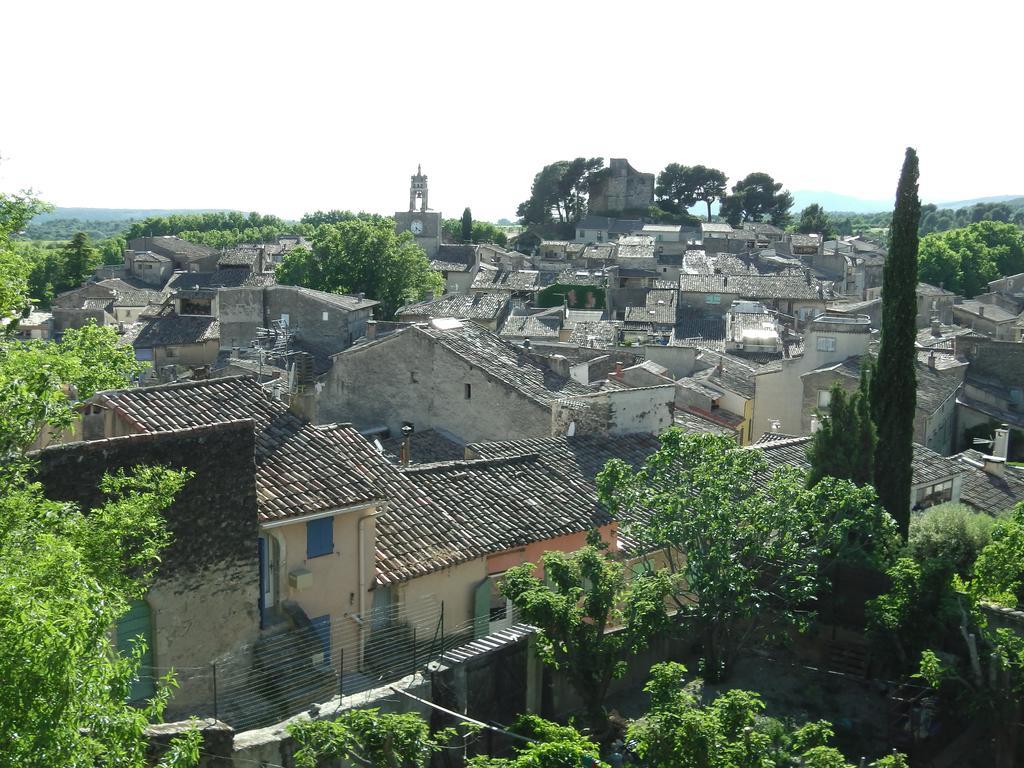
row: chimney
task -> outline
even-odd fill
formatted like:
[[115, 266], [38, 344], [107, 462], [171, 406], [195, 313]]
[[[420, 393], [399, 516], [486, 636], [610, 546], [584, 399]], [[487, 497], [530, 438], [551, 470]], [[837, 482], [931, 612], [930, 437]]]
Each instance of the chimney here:
[[531, 346], [529, 338], [524, 338], [522, 345], [523, 349], [527, 351], [531, 350]]
[[993, 456], [1006, 460], [1008, 456], [1009, 430], [1007, 425], [1003, 425], [995, 431], [993, 449]]
[[812, 284], [811, 273], [810, 269], [805, 268], [805, 271], [804, 269], [806, 283], [809, 287]]
[[723, 278], [723, 287], [727, 287], [728, 285], [728, 275], [724, 275]]
[[720, 376], [723, 372], [724, 368], [724, 361], [722, 357], [720, 357], [718, 363], [716, 367], [716, 374]]
[[934, 370], [936, 367], [936, 355], [934, 351], [931, 351], [928, 356], [927, 361], [928, 367]]
[[366, 339], [369, 341], [375, 339], [377, 330], [376, 327], [378, 321], [371, 319], [367, 321], [366, 334]]
[[402, 439], [400, 445], [400, 462], [401, 466], [408, 466], [411, 459], [411, 436], [414, 431], [414, 425], [409, 422], [404, 422], [401, 428]]
[[998, 456], [985, 455], [983, 458], [983, 468], [986, 473], [996, 477], [1004, 477], [1006, 459]]
[[361, 292], [360, 292], [356, 294], [357, 303], [361, 303], [362, 301], [365, 297], [365, 293]]
[[621, 380], [623, 375], [623, 363], [620, 361], [616, 361], [613, 376], [617, 379]]
[[984, 317], [985, 315], [985, 309], [984, 305], [979, 305], [978, 309], [978, 313], [979, 317]]
[[936, 317], [931, 320], [931, 332], [932, 336], [937, 338], [942, 336], [941, 323], [939, 319]]

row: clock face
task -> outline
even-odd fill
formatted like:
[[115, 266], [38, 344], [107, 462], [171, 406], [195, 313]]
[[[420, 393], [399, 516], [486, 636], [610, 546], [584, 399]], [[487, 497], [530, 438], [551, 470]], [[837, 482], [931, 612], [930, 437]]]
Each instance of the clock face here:
[[410, 229], [413, 234], [418, 235], [422, 234], [424, 227], [423, 222], [418, 219], [414, 219], [410, 225]]

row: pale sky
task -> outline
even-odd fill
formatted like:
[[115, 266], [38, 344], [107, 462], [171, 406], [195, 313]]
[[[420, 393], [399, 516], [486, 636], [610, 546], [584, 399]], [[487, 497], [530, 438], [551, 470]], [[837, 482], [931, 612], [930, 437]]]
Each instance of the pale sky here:
[[752, 171], [767, 171], [792, 190], [825, 190], [872, 199], [892, 199], [905, 146], [916, 146], [921, 159], [923, 199], [939, 201], [1024, 192], [1020, 74], [1024, 2], [837, 2], [559, 2], [353, 2], [152, 0], [117, 3], [60, 0], [6, 4], [0, 12], [0, 68], [5, 82], [0, 117], [0, 192], [30, 186], [56, 205], [134, 208], [229, 208], [296, 217], [309, 210], [339, 208], [389, 213], [407, 208], [409, 176], [420, 162], [429, 178], [431, 207], [455, 218], [469, 204], [477, 219], [511, 218], [542, 164], [579, 155], [628, 158], [637, 169], [656, 173], [670, 162], [719, 166], [733, 181]]

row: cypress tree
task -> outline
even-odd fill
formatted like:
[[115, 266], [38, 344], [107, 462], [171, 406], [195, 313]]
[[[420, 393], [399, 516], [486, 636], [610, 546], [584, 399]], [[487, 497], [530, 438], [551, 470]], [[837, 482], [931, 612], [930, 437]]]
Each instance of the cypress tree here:
[[472, 227], [473, 223], [471, 211], [469, 207], [464, 209], [461, 220], [461, 228], [462, 240], [464, 243], [468, 243], [472, 242]]
[[875, 457], [875, 487], [882, 505], [896, 521], [904, 540], [908, 533], [911, 500], [914, 420], [916, 401], [915, 357], [918, 232], [921, 205], [918, 195], [918, 159], [914, 148], [908, 148], [899, 181], [889, 240], [889, 249], [883, 272], [882, 299], [882, 324], [879, 354], [871, 383], [871, 408], [878, 436]]
[[808, 487], [812, 487], [825, 476], [847, 479], [858, 485], [873, 483], [874, 452], [876, 439], [875, 427], [870, 414], [867, 364], [866, 360], [862, 365], [860, 384], [857, 390], [848, 395], [838, 382], [834, 383], [830, 391], [830, 401], [828, 413], [820, 413], [821, 425], [808, 446], [807, 455], [811, 465], [807, 481]]

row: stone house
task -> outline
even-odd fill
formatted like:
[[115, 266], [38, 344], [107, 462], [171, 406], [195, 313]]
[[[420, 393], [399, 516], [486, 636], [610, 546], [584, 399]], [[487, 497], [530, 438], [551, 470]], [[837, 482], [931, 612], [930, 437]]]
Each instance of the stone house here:
[[160, 288], [166, 284], [175, 270], [174, 261], [167, 256], [147, 250], [138, 251], [127, 248], [124, 253], [124, 271], [127, 276], [140, 280], [148, 285]]
[[754, 440], [766, 432], [791, 434], [804, 432], [804, 377], [810, 374], [816, 381], [822, 369], [841, 363], [851, 357], [858, 358], [867, 352], [871, 336], [870, 320], [866, 317], [831, 315], [821, 315], [810, 321], [806, 330], [803, 355], [771, 362], [756, 371], [756, 388], [751, 435]]
[[640, 232], [644, 226], [643, 222], [638, 219], [618, 219], [604, 216], [588, 215], [576, 225], [576, 238], [574, 242], [584, 244], [607, 243], [625, 236]]
[[490, 292], [482, 291], [470, 294], [452, 294], [402, 307], [396, 313], [399, 321], [405, 323], [419, 323], [441, 318], [453, 318], [470, 321], [475, 324], [490, 331], [497, 332], [509, 315], [511, 297], [508, 292]]
[[792, 316], [798, 323], [803, 323], [824, 312], [831, 294], [808, 274], [803, 276], [788, 274], [781, 275], [748, 273], [744, 274], [682, 274], [679, 279], [680, 305], [712, 314], [725, 314], [736, 300], [748, 300], [757, 301], [774, 310]]
[[678, 383], [677, 404], [703, 417], [727, 428], [737, 435], [740, 444], [745, 445], [754, 440], [753, 427], [754, 407], [759, 366], [734, 355], [705, 352], [696, 364], [704, 367]]
[[[928, 328], [934, 319], [938, 319], [942, 323], [960, 322], [954, 319], [954, 306], [959, 299], [955, 294], [940, 287], [924, 283], [918, 283], [916, 290], [917, 306], [917, 312], [915, 322], [918, 329]], [[881, 288], [880, 284], [876, 287], [865, 290], [865, 300], [881, 299]], [[879, 309], [879, 319], [882, 313]]]
[[[344, 639], [351, 643], [345, 658], [358, 669], [363, 632], [344, 632], [345, 627], [370, 610], [376, 565], [374, 549], [376, 517], [383, 505], [383, 495], [341, 449], [331, 431], [315, 427], [272, 400], [252, 378], [242, 376], [98, 393], [84, 405], [79, 430], [85, 440], [136, 435], [153, 435], [246, 420], [256, 438], [247, 445], [237, 440], [231, 448], [236, 463], [244, 460], [254, 478], [254, 504], [248, 511], [248, 598], [243, 606], [249, 613], [252, 626], [264, 639], [295, 626], [330, 627], [332, 633], [322, 639], [328, 648]], [[193, 451], [205, 467], [222, 474], [233, 470], [234, 463], [207, 462], [205, 450]], [[202, 625], [218, 632], [217, 614], [204, 609]]]
[[221, 255], [218, 250], [182, 239], [176, 236], [146, 236], [128, 241], [127, 248], [132, 251], [153, 253], [171, 260], [173, 271], [201, 272], [215, 270]]
[[444, 284], [444, 291], [448, 294], [467, 294], [481, 263], [481, 250], [484, 246], [443, 244], [438, 249], [437, 253], [430, 261], [431, 270], [440, 274]]
[[667, 344], [678, 321], [678, 304], [679, 292], [671, 289], [652, 289], [646, 294], [643, 306], [626, 306], [623, 321], [623, 335], [624, 339], [640, 343], [660, 343]]
[[116, 325], [113, 304], [118, 295], [113, 288], [97, 283], [87, 282], [82, 286], [65, 292], [55, 297], [51, 304], [52, 321], [52, 335], [59, 336], [68, 328], [78, 328], [93, 322], [97, 325]]
[[953, 340], [956, 357], [967, 360], [969, 364], [962, 389], [957, 398], [957, 449], [970, 448], [964, 433], [982, 427], [991, 427], [1006, 424], [1011, 430], [1011, 458], [1018, 454], [1016, 433], [1024, 430], [1024, 345], [1018, 342], [1000, 341], [977, 336], [960, 335]]
[[334, 356], [332, 368], [321, 379], [314, 420], [320, 422], [350, 421], [362, 432], [373, 430], [398, 435], [404, 423], [412, 423], [418, 431], [441, 426], [464, 440], [508, 439], [551, 435], [553, 402], [562, 398], [590, 394], [592, 390], [570, 379], [567, 370], [559, 375], [524, 350], [475, 325], [454, 320], [436, 320], [431, 323], [411, 326], [379, 339], [353, 347]]
[[[37, 310], [33, 307], [27, 316], [17, 319], [17, 327], [14, 333], [14, 338], [22, 341], [37, 340], [47, 340], [51, 338], [52, 334], [53, 318], [52, 313]], [[9, 318], [0, 318], [0, 334], [6, 333], [13, 320]]]
[[506, 295], [526, 301], [532, 301], [539, 289], [538, 271], [532, 270], [509, 271], [502, 269], [497, 269], [487, 266], [482, 266], [474, 276], [469, 292], [473, 294], [484, 293], [497, 293]]
[[[964, 469], [953, 459], [944, 457], [916, 442], [913, 447], [912, 476], [912, 486], [908, 506], [913, 509], [918, 510], [946, 502], [960, 502], [964, 475]], [[761, 450], [771, 467], [792, 466], [805, 470], [811, 468], [805, 452], [811, 438], [806, 436], [781, 439], [771, 439], [748, 446], [745, 450]]]
[[174, 667], [179, 688], [174, 692], [167, 713], [171, 718], [213, 714], [213, 684], [207, 673], [211, 663], [229, 654], [239, 654], [240, 665], [246, 660], [240, 649], [258, 638], [260, 628], [257, 496], [253, 421], [237, 420], [193, 427], [166, 423], [161, 431], [110, 423], [109, 436], [96, 419], [104, 420], [101, 407], [98, 416], [84, 415], [85, 442], [72, 442], [35, 452], [37, 477], [49, 498], [76, 502], [86, 509], [102, 504], [99, 482], [105, 473], [153, 463], [194, 473], [163, 515], [173, 536], [144, 599], [135, 603], [114, 634], [122, 639], [139, 633], [149, 646], [131, 696], [137, 700], [153, 695], [155, 680]]
[[379, 302], [365, 297], [334, 294], [296, 286], [255, 284], [218, 289], [218, 315], [221, 325], [221, 349], [251, 346], [260, 328], [270, 328], [277, 321], [289, 329], [294, 349], [312, 353], [318, 370], [326, 369], [330, 355], [347, 348], [367, 334], [367, 324]]
[[955, 304], [952, 308], [953, 321], [958, 324], [990, 337], [996, 340], [1016, 342], [1020, 341], [1020, 332], [1017, 324], [1018, 313], [1010, 311], [996, 303], [989, 303], [976, 299], [971, 299]]

